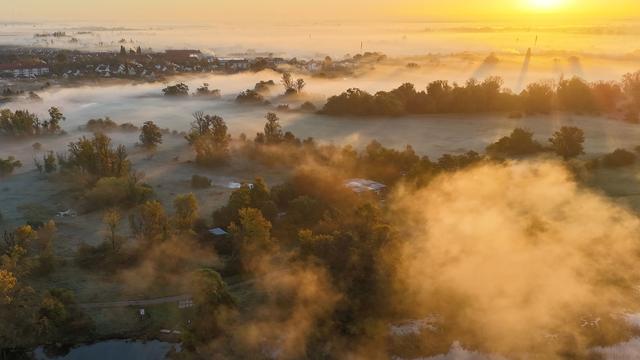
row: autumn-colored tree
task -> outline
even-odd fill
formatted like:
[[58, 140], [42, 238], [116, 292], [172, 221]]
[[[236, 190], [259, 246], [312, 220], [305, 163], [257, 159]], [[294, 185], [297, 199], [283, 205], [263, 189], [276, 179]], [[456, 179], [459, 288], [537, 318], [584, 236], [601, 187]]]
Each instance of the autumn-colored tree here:
[[177, 195], [173, 203], [175, 212], [173, 220], [176, 229], [182, 231], [187, 231], [191, 229], [198, 216], [198, 211], [199, 209], [196, 197], [193, 193]]
[[119, 242], [119, 238], [116, 232], [118, 224], [120, 223], [121, 218], [121, 214], [119, 210], [115, 208], [111, 208], [104, 212], [103, 221], [107, 227], [109, 233], [107, 239], [111, 244], [113, 251], [118, 251], [120, 246]]

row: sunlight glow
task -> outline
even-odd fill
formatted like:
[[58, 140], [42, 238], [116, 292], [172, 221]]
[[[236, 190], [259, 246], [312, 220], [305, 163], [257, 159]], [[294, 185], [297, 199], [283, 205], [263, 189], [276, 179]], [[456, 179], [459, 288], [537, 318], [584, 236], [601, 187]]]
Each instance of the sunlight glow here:
[[556, 9], [562, 6], [563, 4], [563, 0], [528, 0], [528, 6], [534, 9], [539, 10], [551, 10]]

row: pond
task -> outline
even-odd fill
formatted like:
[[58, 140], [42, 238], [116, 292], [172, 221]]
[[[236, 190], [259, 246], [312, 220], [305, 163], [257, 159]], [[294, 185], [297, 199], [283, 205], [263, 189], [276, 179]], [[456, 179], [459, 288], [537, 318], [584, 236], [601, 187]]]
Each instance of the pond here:
[[168, 353], [173, 349], [180, 352], [180, 345], [156, 340], [146, 342], [135, 340], [108, 340], [91, 344], [78, 346], [71, 349], [64, 355], [55, 355], [47, 354], [43, 346], [39, 347], [34, 351], [34, 358], [37, 360], [78, 360], [82, 359], [103, 360], [118, 360], [127, 359], [146, 360], [165, 359]]

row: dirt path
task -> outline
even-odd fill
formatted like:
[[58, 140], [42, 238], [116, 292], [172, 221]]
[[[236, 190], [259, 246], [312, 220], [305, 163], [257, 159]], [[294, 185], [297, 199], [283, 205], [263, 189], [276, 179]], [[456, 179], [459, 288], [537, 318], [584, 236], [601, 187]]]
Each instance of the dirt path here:
[[86, 303], [78, 305], [83, 308], [108, 308], [119, 307], [140, 306], [144, 306], [162, 304], [175, 302], [176, 303], [180, 301], [191, 300], [193, 296], [187, 294], [173, 296], [157, 298], [140, 300], [129, 300], [109, 302], [93, 303]]

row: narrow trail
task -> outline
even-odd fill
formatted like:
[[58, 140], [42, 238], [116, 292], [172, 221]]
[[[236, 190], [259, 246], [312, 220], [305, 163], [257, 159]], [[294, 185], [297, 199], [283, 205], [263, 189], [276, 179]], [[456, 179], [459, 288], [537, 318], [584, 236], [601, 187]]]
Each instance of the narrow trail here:
[[188, 294], [179, 295], [173, 296], [139, 300], [127, 300], [110, 302], [88, 303], [79, 304], [80, 307], [85, 308], [110, 308], [119, 307], [140, 306], [144, 306], [162, 304], [190, 300], [192, 299], [192, 296]]

